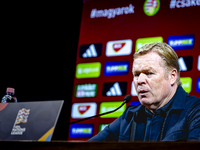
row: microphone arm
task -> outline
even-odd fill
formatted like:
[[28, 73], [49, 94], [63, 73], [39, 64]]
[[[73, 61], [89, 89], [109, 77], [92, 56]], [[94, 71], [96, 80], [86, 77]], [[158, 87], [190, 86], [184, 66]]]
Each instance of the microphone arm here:
[[75, 121], [69, 123], [69, 125], [80, 122], [90, 119], [98, 117], [104, 115], [114, 112], [121, 108], [124, 104], [129, 102], [131, 100], [132, 96], [131, 95], [127, 95], [124, 99], [124, 102], [117, 108], [111, 111], [110, 111], [100, 114], [89, 117]]

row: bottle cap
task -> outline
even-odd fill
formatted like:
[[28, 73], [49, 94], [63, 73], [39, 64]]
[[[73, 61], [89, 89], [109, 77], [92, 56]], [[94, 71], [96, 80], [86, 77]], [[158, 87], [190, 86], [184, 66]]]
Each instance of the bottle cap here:
[[13, 93], [14, 94], [15, 93], [15, 89], [13, 88], [7, 88], [6, 91], [6, 93], [10, 92], [8, 93]]

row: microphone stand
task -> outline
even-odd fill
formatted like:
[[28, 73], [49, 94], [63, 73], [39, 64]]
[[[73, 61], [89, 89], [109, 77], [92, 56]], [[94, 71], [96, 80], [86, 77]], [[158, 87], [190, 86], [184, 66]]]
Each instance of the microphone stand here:
[[100, 114], [89, 117], [75, 121], [69, 123], [69, 125], [83, 121], [97, 117], [111, 113], [116, 111], [121, 108], [124, 104], [130, 101], [131, 97], [132, 96], [128, 95], [124, 98], [124, 102], [117, 108], [111, 111], [110, 111]]

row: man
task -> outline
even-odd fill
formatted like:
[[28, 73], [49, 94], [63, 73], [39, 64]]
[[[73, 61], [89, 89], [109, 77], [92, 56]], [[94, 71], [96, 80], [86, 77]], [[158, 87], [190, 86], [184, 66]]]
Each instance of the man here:
[[178, 58], [173, 49], [165, 43], [153, 43], [151, 44], [147, 44], [141, 48], [134, 54], [133, 68], [133, 79], [135, 88], [141, 105], [127, 107], [123, 115], [118, 118], [98, 134], [90, 139], [89, 141], [162, 141], [195, 140], [200, 140], [200, 98], [188, 95], [181, 86]]

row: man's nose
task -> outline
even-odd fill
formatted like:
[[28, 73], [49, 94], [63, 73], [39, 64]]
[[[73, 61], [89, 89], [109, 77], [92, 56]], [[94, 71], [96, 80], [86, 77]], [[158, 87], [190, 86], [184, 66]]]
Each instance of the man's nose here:
[[143, 73], [141, 73], [138, 78], [138, 83], [139, 85], [147, 83], [146, 82], [146, 75]]

